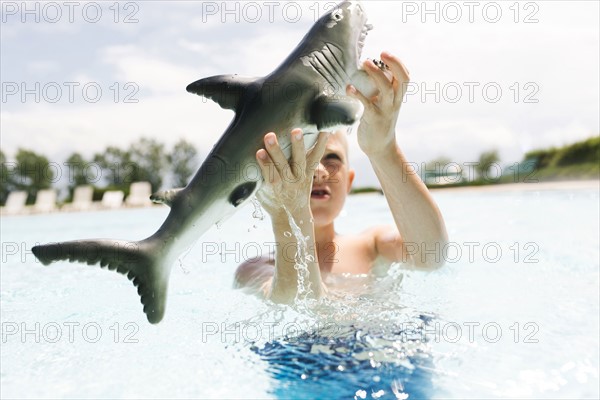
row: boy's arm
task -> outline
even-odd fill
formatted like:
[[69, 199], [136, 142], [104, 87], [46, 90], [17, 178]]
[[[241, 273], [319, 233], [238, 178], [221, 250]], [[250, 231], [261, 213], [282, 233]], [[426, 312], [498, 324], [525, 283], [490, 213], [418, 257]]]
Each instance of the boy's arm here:
[[271, 216], [276, 243], [275, 256], [275, 270], [269, 291], [267, 295], [272, 301], [280, 303], [292, 303], [296, 295], [299, 281], [299, 273], [296, 269], [296, 251], [298, 251], [298, 241], [289, 220], [289, 215], [293, 217], [300, 234], [306, 241], [306, 246], [301, 250], [305, 252], [299, 261], [306, 264], [308, 275], [303, 275], [305, 288], [310, 285], [313, 297], [320, 298], [324, 289], [322, 283], [316, 250], [314, 226], [310, 209], [310, 195], [314, 171], [325, 149], [328, 134], [320, 134], [316, 144], [307, 154], [305, 149], [301, 131], [297, 129], [292, 132], [292, 157], [289, 163], [281, 151], [275, 133], [265, 134], [265, 148], [257, 151], [257, 158], [264, 180], [264, 184], [257, 196], [266, 212]]
[[[278, 215], [272, 215], [273, 230], [276, 244], [275, 253], [275, 269], [270, 288], [266, 294], [275, 303], [292, 303], [296, 296], [300, 278], [306, 290], [310, 287], [313, 297], [320, 298], [323, 290], [315, 243], [314, 226], [309, 206], [293, 214], [295, 222], [300, 230], [302, 237], [306, 239], [306, 245], [305, 249], [299, 249], [298, 241], [289, 223], [287, 214], [284, 212]], [[305, 257], [299, 256], [298, 262], [305, 264], [307, 268], [306, 272], [296, 270], [297, 261], [296, 256], [297, 251], [306, 252], [301, 254]]]
[[442, 266], [444, 262], [442, 251], [448, 239], [444, 221], [438, 208], [426, 187], [407, 161], [396, 141], [395, 132], [396, 122], [409, 79], [409, 74], [399, 59], [388, 53], [381, 53], [382, 61], [388, 65], [393, 76], [391, 81], [379, 67], [369, 60], [364, 63], [365, 70], [376, 81], [380, 94], [371, 98], [367, 98], [351, 86], [347, 91], [363, 103], [365, 110], [358, 129], [358, 139], [361, 149], [367, 154], [381, 185], [394, 219], [399, 235], [394, 238], [381, 232], [375, 239], [378, 252], [388, 258], [398, 261], [410, 259], [416, 267], [435, 268]]

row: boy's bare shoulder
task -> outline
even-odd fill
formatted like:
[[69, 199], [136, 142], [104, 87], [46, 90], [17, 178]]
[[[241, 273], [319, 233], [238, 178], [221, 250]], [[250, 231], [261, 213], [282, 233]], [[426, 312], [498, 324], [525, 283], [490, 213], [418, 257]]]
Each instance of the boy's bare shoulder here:
[[374, 252], [376, 256], [382, 256], [390, 261], [398, 261], [402, 259], [402, 239], [396, 227], [391, 225], [380, 225], [368, 229], [359, 234], [364, 238], [362, 239], [368, 241], [372, 244]]
[[273, 254], [269, 253], [270, 254], [264, 254], [259, 257], [246, 260], [237, 267], [234, 277], [234, 288], [242, 288], [252, 286], [259, 281], [262, 283], [266, 277], [271, 277], [274, 272], [274, 267], [275, 263]]
[[363, 231], [355, 236], [361, 240], [368, 241], [372, 241], [375, 246], [380, 242], [385, 241], [392, 241], [397, 240], [400, 236], [396, 227], [392, 225], [380, 225], [371, 227]]

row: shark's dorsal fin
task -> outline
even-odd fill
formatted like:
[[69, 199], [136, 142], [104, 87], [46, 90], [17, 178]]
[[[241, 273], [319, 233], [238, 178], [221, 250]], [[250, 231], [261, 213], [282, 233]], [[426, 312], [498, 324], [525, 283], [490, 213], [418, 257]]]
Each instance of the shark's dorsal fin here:
[[201, 79], [188, 85], [186, 89], [188, 92], [203, 96], [212, 100], [219, 104], [222, 108], [236, 111], [240, 100], [247, 91], [251, 84], [255, 82], [256, 78], [241, 77], [237, 75], [219, 75]]
[[362, 115], [364, 109], [362, 105], [358, 100], [345, 96], [339, 96], [333, 97], [322, 95], [315, 100], [310, 108], [310, 114], [309, 118], [312, 123], [316, 124], [319, 131], [329, 130], [340, 125], [347, 126], [353, 125]]
[[150, 198], [154, 203], [160, 204], [164, 204], [170, 207], [172, 205], [173, 201], [176, 196], [183, 188], [176, 188], [174, 189], [170, 189], [157, 192], [151, 195]]

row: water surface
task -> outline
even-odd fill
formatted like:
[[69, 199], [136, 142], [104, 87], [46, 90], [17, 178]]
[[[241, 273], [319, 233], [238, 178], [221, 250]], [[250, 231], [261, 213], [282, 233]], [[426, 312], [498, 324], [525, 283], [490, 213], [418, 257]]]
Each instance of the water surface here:
[[[148, 324], [134, 286], [123, 276], [94, 266], [60, 263], [42, 267], [28, 250], [36, 243], [94, 237], [138, 239], [153, 233], [167, 214], [166, 208], [44, 215], [2, 218], [2, 256], [0, 293], [2, 345], [0, 373], [2, 398], [121, 398], [125, 397], [230, 398], [353, 398], [420, 398], [424, 397], [479, 398], [484, 397], [599, 398], [598, 380], [599, 197], [597, 189], [558, 190], [434, 192], [446, 221], [451, 240], [446, 267], [434, 272], [403, 272], [399, 266], [376, 276], [338, 277], [331, 299], [310, 310], [295, 310], [271, 305], [232, 288], [232, 276], [239, 263], [273, 247], [269, 221], [254, 219], [250, 205], [219, 227], [209, 231], [173, 270], [165, 319], [157, 326]], [[376, 195], [351, 196], [337, 224], [338, 231], [350, 233], [392, 221], [383, 197]]]

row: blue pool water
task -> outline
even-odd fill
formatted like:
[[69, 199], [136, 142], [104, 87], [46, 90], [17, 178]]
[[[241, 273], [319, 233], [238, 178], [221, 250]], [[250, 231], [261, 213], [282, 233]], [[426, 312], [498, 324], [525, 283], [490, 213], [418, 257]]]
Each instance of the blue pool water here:
[[[444, 215], [451, 239], [446, 267], [431, 273], [402, 271], [398, 266], [371, 276], [334, 277], [330, 299], [306, 310], [272, 305], [232, 288], [232, 274], [240, 262], [270, 248], [272, 240], [268, 221], [252, 218], [253, 206], [246, 207], [220, 227], [210, 230], [173, 270], [165, 320], [156, 326], [147, 323], [135, 289], [124, 276], [97, 267], [65, 263], [42, 267], [28, 250], [36, 243], [91, 237], [138, 239], [151, 234], [166, 216], [166, 208], [143, 209], [2, 218], [2, 254], [0, 296], [2, 331], [0, 375], [2, 398], [125, 398], [129, 397], [226, 398], [507, 398], [599, 398], [599, 187], [578, 188], [558, 184], [554, 190], [510, 190], [433, 192]], [[384, 199], [378, 195], [351, 196], [337, 225], [339, 232], [356, 232], [375, 224], [392, 221]]]

